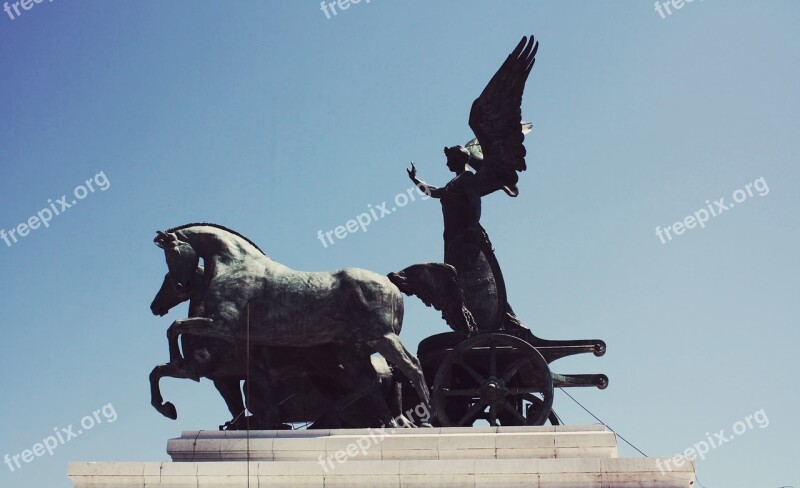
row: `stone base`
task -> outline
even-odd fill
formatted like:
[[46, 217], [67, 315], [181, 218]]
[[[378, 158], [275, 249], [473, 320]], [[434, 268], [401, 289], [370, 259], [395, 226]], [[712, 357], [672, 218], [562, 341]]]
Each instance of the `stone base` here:
[[249, 478], [250, 486], [291, 486], [328, 487], [332, 486], [405, 487], [441, 486], [454, 487], [614, 487], [690, 487], [694, 480], [695, 463], [688, 460], [669, 472], [658, 467], [666, 465], [664, 458], [617, 458], [616, 436], [602, 426], [544, 426], [540, 427], [505, 427], [377, 430], [361, 429], [302, 431], [251, 431], [249, 441], [245, 432], [187, 431], [179, 438], [170, 440], [167, 449], [174, 462], [150, 463], [70, 463], [69, 474], [76, 488], [184, 487], [246, 487]]

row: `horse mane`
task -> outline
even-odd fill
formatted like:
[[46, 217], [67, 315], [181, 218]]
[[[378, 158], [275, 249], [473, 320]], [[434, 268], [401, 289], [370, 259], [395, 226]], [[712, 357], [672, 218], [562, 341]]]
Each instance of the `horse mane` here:
[[238, 232], [224, 226], [218, 224], [201, 222], [203, 223], [192, 223], [186, 224], [168, 229], [165, 233], [173, 233], [185, 229], [189, 227], [200, 226], [207, 226], [222, 230], [230, 233], [241, 238], [247, 242], [254, 247], [265, 256], [268, 257], [264, 251], [257, 245], [252, 241]]

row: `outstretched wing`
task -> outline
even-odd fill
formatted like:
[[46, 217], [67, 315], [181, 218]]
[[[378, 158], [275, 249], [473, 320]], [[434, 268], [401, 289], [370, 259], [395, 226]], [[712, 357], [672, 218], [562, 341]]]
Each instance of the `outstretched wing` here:
[[[480, 143], [477, 138], [474, 138], [464, 144], [464, 148], [465, 148], [472, 158], [484, 159], [484, 154]], [[533, 128], [533, 123], [524, 121], [521, 124], [521, 131], [524, 136], [531, 132]]]
[[526, 167], [525, 159], [524, 134], [520, 129], [521, 123], [521, 104], [525, 83], [534, 64], [539, 43], [532, 36], [524, 37], [495, 74], [481, 94], [473, 103], [468, 123], [478, 139], [484, 158], [484, 162], [476, 173], [479, 178], [481, 194], [485, 195], [502, 188], [511, 196], [517, 196], [517, 171], [524, 171]]

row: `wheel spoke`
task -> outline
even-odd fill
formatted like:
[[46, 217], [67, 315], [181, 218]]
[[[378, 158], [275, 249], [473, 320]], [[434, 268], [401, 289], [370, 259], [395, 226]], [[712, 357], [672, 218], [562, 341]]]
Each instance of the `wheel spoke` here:
[[504, 382], [509, 382], [513, 376], [517, 373], [520, 367], [526, 362], [527, 358], [522, 358], [515, 361], [508, 367], [504, 373], [503, 378]]
[[463, 426], [471, 419], [481, 412], [484, 407], [485, 409], [485, 404], [483, 400], [480, 400], [474, 404], [460, 420], [456, 426]]
[[528, 420], [515, 409], [506, 401], [501, 404], [501, 407], [505, 408], [508, 412], [512, 413], [517, 420], [517, 421], [521, 422], [521, 425], [526, 425]]
[[483, 381], [484, 377], [476, 371], [469, 365], [465, 362], [460, 357], [457, 364], [461, 367], [479, 384]]
[[443, 390], [446, 396], [470, 396], [475, 397], [480, 396], [479, 388], [468, 388], [466, 389], [445, 389]]

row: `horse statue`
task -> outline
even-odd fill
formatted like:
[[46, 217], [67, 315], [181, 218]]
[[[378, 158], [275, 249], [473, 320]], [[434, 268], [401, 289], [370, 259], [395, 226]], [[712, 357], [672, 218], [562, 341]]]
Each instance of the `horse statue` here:
[[[185, 378], [197, 381], [202, 377], [210, 378], [224, 400], [232, 416], [232, 420], [226, 424], [231, 430], [236, 430], [242, 426], [243, 414], [245, 410], [240, 387], [240, 383], [244, 376], [238, 363], [231, 372], [229, 364], [236, 363], [237, 355], [232, 344], [221, 341], [209, 341], [187, 334], [182, 337], [182, 344], [186, 360], [156, 366], [150, 374], [151, 403], [162, 415], [173, 420], [177, 418], [177, 410], [171, 402], [164, 403], [160, 390], [159, 381], [162, 377]], [[187, 288], [181, 293], [175, 292], [170, 284], [169, 275], [166, 275], [162, 284], [150, 307], [154, 315], [163, 316], [176, 306], [189, 300], [189, 318], [202, 316], [202, 308], [205, 291], [203, 284], [204, 270], [202, 266], [198, 266]]]
[[[340, 424], [350, 428], [375, 427], [396, 419], [403, 425], [413, 425], [412, 421], [402, 414], [400, 402], [400, 384], [394, 380], [392, 370], [383, 358], [375, 356], [370, 357], [380, 384], [379, 393], [386, 403], [371, 397], [373, 404], [363, 400], [347, 406], [343, 412], [325, 411], [325, 405], [335, 405], [335, 401], [348, 386], [346, 380], [337, 376], [338, 366], [333, 360], [321, 365], [320, 360], [331, 359], [331, 355], [321, 349], [329, 346], [317, 346], [301, 352], [290, 348], [273, 347], [266, 357], [270, 362], [267, 367], [272, 377], [279, 376], [288, 377], [286, 382], [275, 382], [279, 397], [284, 398], [281, 418], [287, 421], [318, 418], [310, 428], [325, 428]], [[220, 340], [202, 338], [187, 334], [182, 336], [184, 361], [157, 365], [150, 374], [151, 404], [167, 418], [177, 419], [177, 410], [171, 402], [164, 403], [158, 381], [163, 377], [185, 378], [199, 381], [200, 376], [211, 379], [230, 411], [232, 420], [219, 427], [224, 430], [245, 430], [251, 419], [244, 416], [244, 406], [240, 385], [246, 378], [246, 355], [234, 344]], [[204, 281], [204, 267], [198, 266], [186, 289], [179, 293], [172, 289], [169, 273], [165, 276], [161, 286], [150, 307], [154, 315], [163, 316], [176, 306], [189, 300], [189, 317], [200, 317], [207, 286]], [[301, 392], [288, 392], [300, 382], [308, 382]], [[245, 382], [244, 391], [246, 398], [248, 389]], [[388, 405], [390, 412], [385, 412], [384, 405]], [[315, 361], [305, 360], [310, 355]], [[297, 405], [298, 401], [306, 405]]]
[[[474, 329], [474, 322], [466, 309], [454, 267], [438, 263], [413, 266], [388, 277], [363, 269], [349, 268], [333, 272], [299, 272], [273, 261], [251, 241], [240, 234], [217, 224], [193, 223], [158, 232], [153, 242], [165, 252], [170, 284], [175, 293], [186, 293], [202, 257], [205, 268], [203, 280], [207, 284], [201, 315], [174, 321], [167, 331], [171, 365], [183, 362], [178, 341], [182, 334], [243, 344], [248, 352], [259, 346], [302, 348], [327, 345], [344, 377], [348, 378], [350, 393], [337, 401], [337, 410], [369, 394], [375, 388], [375, 371], [369, 356], [377, 352], [402, 373], [415, 391], [423, 408], [430, 412], [430, 395], [418, 360], [403, 345], [399, 337], [404, 311], [401, 291], [418, 296], [426, 303], [438, 309], [451, 327], [469, 332]], [[276, 397], [266, 365], [268, 361], [254, 360], [251, 365], [257, 370], [249, 377], [262, 399], [250, 411], [266, 425], [280, 423]], [[259, 348], [266, 355], [270, 348]], [[428, 282], [414, 282], [422, 277]]]

